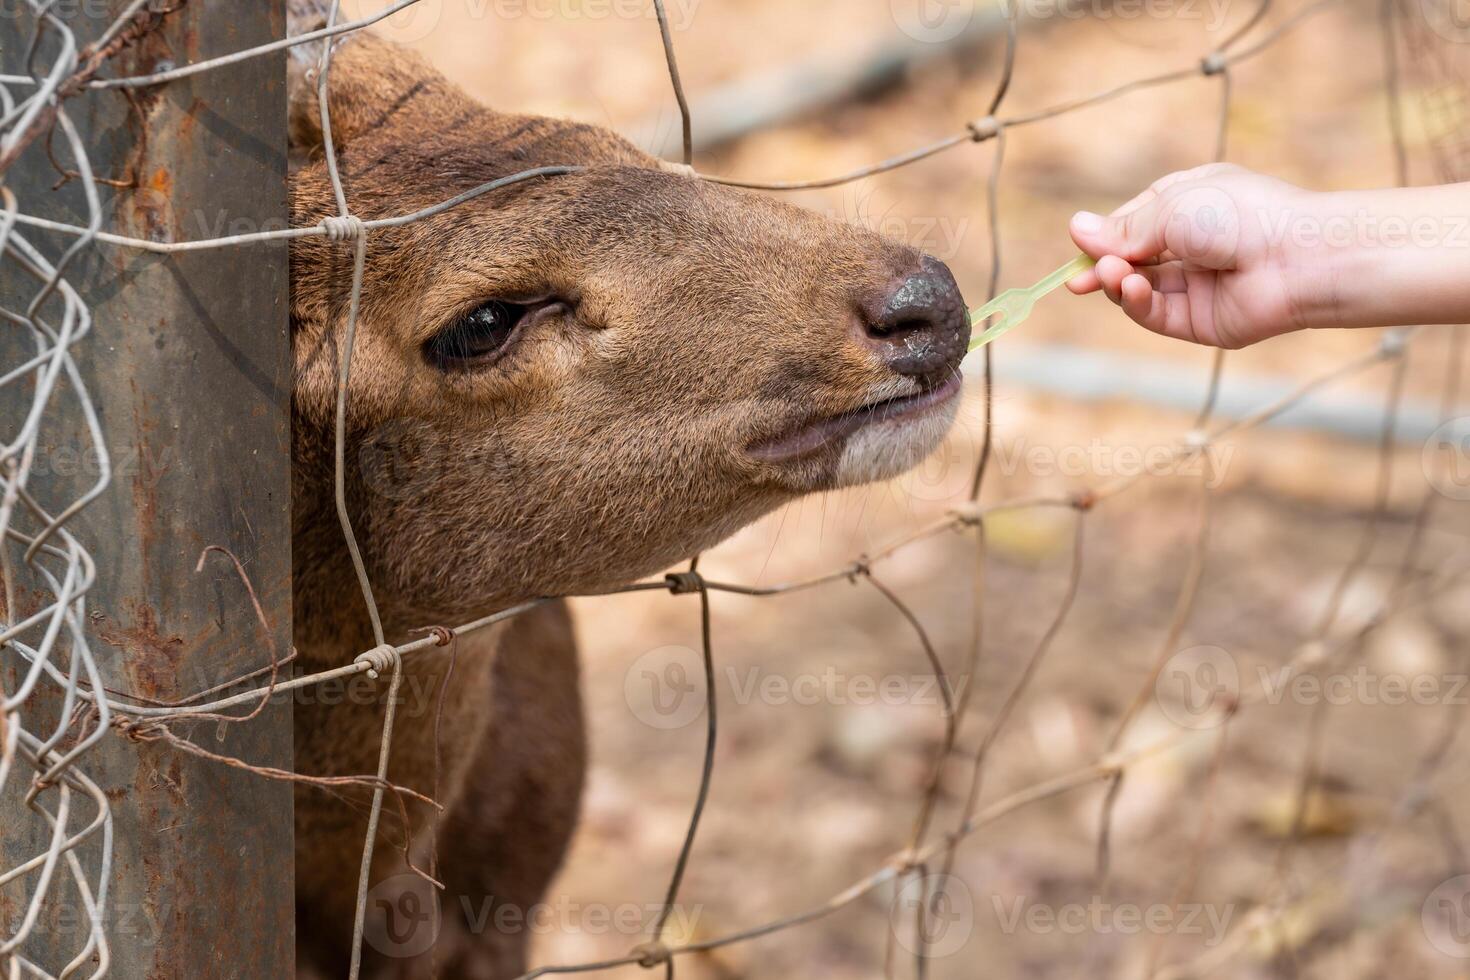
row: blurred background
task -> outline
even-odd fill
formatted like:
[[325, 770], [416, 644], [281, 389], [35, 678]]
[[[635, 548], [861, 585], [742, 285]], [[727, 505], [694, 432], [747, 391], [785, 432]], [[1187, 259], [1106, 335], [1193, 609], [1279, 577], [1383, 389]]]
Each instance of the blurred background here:
[[[1470, 589], [1454, 584], [1408, 604], [1389, 595], [1418, 525], [1417, 573], [1463, 558], [1470, 520], [1470, 456], [1439, 430], [1452, 332], [1429, 326], [1412, 343], [1385, 509], [1369, 541], [1390, 365], [1338, 381], [1283, 424], [1229, 436], [1213, 447], [1212, 523], [1200, 600], [1176, 644], [1162, 650], [1199, 521], [1201, 470], [1164, 467], [1087, 515], [1077, 604], [990, 754], [980, 804], [1096, 761], [1138, 691], [1147, 696], [1128, 743], [1154, 741], [1203, 718], [1173, 667], [1246, 690], [1271, 680], [1314, 634], [1341, 573], [1363, 545], [1372, 549], [1347, 588], [1331, 636], [1348, 637], [1388, 605], [1394, 609], [1320, 690], [1281, 690], [1210, 736], [1132, 766], [1117, 801], [1106, 891], [1095, 875], [1101, 783], [1046, 799], [984, 827], [959, 846], [931, 934], [930, 977], [1470, 977], [1470, 884], [1462, 880], [1467, 772], [1455, 743], [1427, 779], [1420, 765], [1465, 714]], [[868, 583], [839, 584], [777, 598], [712, 597], [720, 724], [713, 788], [669, 937], [677, 943], [708, 939], [820, 905], [906, 846], [943, 732], [942, 702], [915, 631]], [[987, 111], [1005, 50], [996, 7], [959, 0], [667, 0], [703, 172], [768, 181], [836, 175], [956, 132]], [[697, 790], [706, 718], [671, 680], [699, 686], [699, 602], [655, 593], [576, 602], [592, 756], [580, 832], [537, 930], [536, 964], [621, 956], [640, 941], [665, 890]], [[996, 347], [995, 451], [982, 500], [1073, 492], [1147, 469], [1190, 430], [1209, 378], [1213, 352], [1148, 335], [1099, 298], [1058, 294]], [[495, 108], [597, 122], [676, 160], [680, 124], [650, 3], [615, 0], [426, 0], [379, 29], [420, 48], [448, 75]], [[1057, 507], [991, 515], [982, 567], [972, 534], [945, 533], [908, 546], [874, 570], [912, 608], [969, 704], [935, 821], [948, 829], [963, 806], [974, 750], [1067, 592], [1075, 516]], [[1002, 288], [1032, 282], [1074, 254], [1065, 221], [1078, 208], [1107, 212], [1165, 173], [1213, 159], [1220, 117], [1220, 78], [1191, 77], [1007, 132], [999, 196]], [[1395, 182], [1379, 6], [1345, 0], [1232, 69], [1228, 159], [1315, 189], [1384, 187]], [[1255, 0], [1099, 0], [1080, 8], [1026, 5], [1007, 114], [1022, 114], [1158, 73], [1191, 67], [1255, 14]], [[897, 483], [802, 501], [749, 528], [704, 558], [701, 571], [720, 580], [768, 586], [831, 570], [923, 526], [966, 498], [985, 423], [980, 377], [972, 373], [961, 421], [943, 452]], [[995, 140], [837, 188], [788, 194], [806, 207], [898, 237], [949, 262], [972, 306], [983, 302], [992, 258], [985, 200]], [[887, 886], [814, 923], [678, 960], [679, 978], [844, 977], [913, 976], [912, 894]], [[1399, 16], [1425, 18], [1436, 61], [1401, 47], [1411, 180], [1432, 181], [1466, 102], [1457, 74], [1470, 27], [1453, 7], [1411, 0]], [[1238, 416], [1380, 344], [1380, 332], [1289, 335], [1227, 356], [1219, 418]], [[1289, 864], [1281, 860], [1313, 732], [1321, 736], [1319, 780]], [[965, 682], [977, 573], [983, 566], [986, 620], [978, 671]], [[1286, 0], [1267, 10], [1260, 36], [1307, 6]], [[1161, 654], [1174, 666], [1149, 680]]]

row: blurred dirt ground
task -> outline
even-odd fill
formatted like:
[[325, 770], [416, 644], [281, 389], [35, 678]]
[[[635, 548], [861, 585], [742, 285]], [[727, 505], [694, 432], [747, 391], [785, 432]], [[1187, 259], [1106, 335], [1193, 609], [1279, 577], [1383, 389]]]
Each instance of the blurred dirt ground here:
[[[1437, 883], [1463, 872], [1467, 772], [1456, 749], [1432, 784], [1434, 805], [1408, 822], [1392, 813], [1437, 732], [1465, 709], [1470, 590], [1458, 587], [1396, 615], [1366, 643], [1351, 694], [1324, 714], [1323, 786], [1289, 876], [1276, 873], [1314, 712], [1301, 696], [1250, 709], [1229, 726], [1212, 795], [1213, 736], [1131, 767], [1117, 806], [1109, 891], [1096, 898], [1097, 784], [1037, 803], [983, 828], [960, 846], [929, 977], [1144, 977], [1149, 963], [1195, 964], [1174, 976], [1384, 978], [1470, 977], [1470, 964], [1430, 942], [1420, 914]], [[839, 584], [780, 598], [713, 597], [721, 731], [712, 793], [688, 871], [673, 939], [706, 939], [820, 905], [905, 846], [943, 726], [937, 691], [915, 633], [868, 583]], [[705, 719], [660, 714], [656, 684], [675, 662], [697, 678], [698, 599], [647, 594], [577, 602], [593, 759], [579, 838], [548, 903], [558, 908], [536, 940], [537, 963], [618, 957], [646, 937], [588, 913], [660, 902], [697, 787]], [[1208, 563], [1197, 609], [1177, 646], [1223, 648], [1248, 685], [1298, 652], [1362, 537], [1376, 482], [1373, 445], [1270, 429], [1221, 444]], [[1082, 584], [1074, 610], [989, 759], [981, 805], [1096, 760], [1160, 653], [1198, 519], [1198, 476], [1154, 476], [1086, 516]], [[592, 0], [541, 3], [514, 17], [472, 0], [427, 0], [421, 19], [387, 25], [492, 105], [601, 122], [649, 145], [678, 127], [653, 19], [595, 15]], [[1218, 82], [1203, 77], [1145, 91], [1008, 134], [1001, 197], [1004, 286], [1031, 282], [1071, 254], [1064, 221], [1079, 206], [1106, 211], [1161, 174], [1210, 159], [1219, 113]], [[1228, 159], [1316, 188], [1385, 186], [1393, 179], [1375, 6], [1356, 0], [1326, 12], [1235, 72]], [[721, 147], [696, 161], [702, 171], [778, 180], [831, 175], [936, 139], [983, 113], [996, 80], [999, 46], [928, 65], [893, 88]], [[801, 501], [705, 556], [701, 570], [719, 580], [768, 585], [835, 568], [921, 526], [964, 497], [983, 425], [975, 382], [953, 439], [923, 470], [891, 485]], [[1065, 593], [1074, 515], [1056, 508], [1000, 514], [988, 524], [984, 648], [958, 755], [949, 768], [937, 827], [952, 827], [967, 785], [970, 756]], [[1241, 0], [1153, 6], [1134, 19], [1094, 15], [1025, 31], [1007, 111], [1023, 112], [1198, 60], [1255, 9]], [[855, 56], [896, 31], [901, 0], [670, 0], [681, 67], [690, 94], [811, 58]], [[1085, 405], [1002, 387], [994, 393], [998, 452], [984, 499], [1069, 491], [1106, 480], [1187, 431], [1191, 417], [1116, 400]], [[989, 257], [983, 190], [995, 144], [988, 142], [844, 188], [792, 195], [801, 204], [905, 238], [947, 259], [972, 302], [982, 300]], [[677, 963], [680, 978], [881, 976], [896, 893], [888, 886], [825, 919]], [[976, 556], [972, 537], [948, 533], [911, 546], [875, 568], [879, 579], [909, 602], [952, 672], [969, 650]], [[1160, 358], [1204, 379], [1210, 353], [1145, 334], [1095, 298], [1050, 299], [994, 356], [1043, 342]], [[1396, 452], [1390, 504], [1366, 567], [1348, 591], [1338, 633], [1364, 622], [1385, 600], [1427, 487], [1420, 444]], [[1374, 332], [1288, 336], [1229, 356], [1225, 371], [1310, 378], [1379, 342]], [[1419, 562], [1426, 569], [1464, 555], [1470, 507], [1438, 498]], [[1448, 331], [1428, 329], [1412, 348], [1407, 396], [1433, 405], [1446, 364]], [[1185, 711], [1166, 693], [1148, 700], [1134, 735], [1145, 742], [1172, 732]], [[1389, 371], [1380, 366], [1339, 386], [1370, 405], [1383, 401]], [[1383, 684], [1391, 678], [1427, 680], [1434, 692], [1398, 705]], [[1429, 180], [1420, 130], [1411, 125], [1415, 180]], [[906, 924], [899, 928], [897, 976], [913, 975]], [[1128, 918], [1127, 908], [1175, 916], [1152, 928]], [[1267, 917], [1285, 879], [1293, 896], [1283, 913]], [[1266, 17], [1274, 25], [1304, 5], [1290, 1]], [[1070, 452], [1068, 465], [1046, 465], [1046, 450]]]

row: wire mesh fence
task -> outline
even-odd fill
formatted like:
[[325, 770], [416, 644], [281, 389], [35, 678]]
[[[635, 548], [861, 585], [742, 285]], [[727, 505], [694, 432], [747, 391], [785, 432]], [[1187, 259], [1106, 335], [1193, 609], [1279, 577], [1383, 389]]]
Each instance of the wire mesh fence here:
[[[322, 30], [143, 75], [111, 75], [118, 53], [141, 41], [183, 6], [131, 0], [92, 42], [83, 45], [51, 0], [24, 0], [35, 36], [18, 74], [0, 75], [0, 179], [33, 145], [59, 143], [63, 170], [82, 187], [88, 221], [75, 225], [36, 216], [6, 183], [0, 183], [0, 232], [6, 288], [4, 317], [29, 346], [0, 369], [0, 387], [23, 392], [27, 410], [6, 422], [0, 462], [0, 578], [4, 581], [0, 649], [19, 669], [6, 676], [0, 720], [0, 792], [25, 800], [39, 845], [28, 859], [0, 870], [0, 884], [23, 889], [21, 913], [0, 932], [0, 966], [11, 976], [104, 976], [112, 966], [105, 916], [113, 875], [113, 807], [88, 767], [98, 744], [107, 738], [152, 743], [277, 782], [356, 788], [370, 793], [370, 816], [358, 876], [351, 977], [359, 974], [375, 845], [385, 810], [405, 815], [407, 802], [433, 802], [388, 779], [404, 659], [502, 623], [561, 597], [538, 599], [395, 645], [386, 636], [343, 491], [345, 421], [363, 279], [376, 232], [425, 220], [508, 186], [578, 172], [582, 161], [535, 168], [471, 188], [430, 208], [370, 221], [356, 216], [338, 173], [328, 102], [334, 42], [419, 1], [399, 0], [371, 17], [344, 23], [334, 2]], [[112, 478], [109, 449], [80, 365], [96, 346], [92, 311], [71, 279], [80, 254], [104, 247], [166, 254], [237, 248], [321, 236], [352, 252], [351, 298], [336, 390], [336, 510], [370, 620], [374, 646], [336, 669], [291, 675], [289, 656], [268, 641], [268, 663], [172, 703], [154, 703], [105, 687], [87, 604], [99, 563], [72, 528]], [[1096, 824], [1096, 890], [1106, 896], [1114, 865], [1113, 817], [1131, 768], [1158, 755], [1203, 743], [1212, 759], [1193, 861], [1178, 871], [1178, 889], [1187, 893], [1208, 843], [1215, 779], [1228, 753], [1230, 728], [1266, 701], [1265, 690], [1246, 688], [1212, 705], [1218, 723], [1187, 728], [1146, 746], [1129, 737], [1194, 616], [1211, 544], [1214, 444], [1263, 425], [1330, 386], [1387, 364], [1375, 502], [1311, 636], [1288, 657], [1288, 669], [1310, 674], [1353, 663], [1370, 636], [1393, 616], [1462, 583], [1470, 562], [1421, 567], [1422, 532], [1443, 496], [1426, 489], [1384, 606], [1345, 634], [1337, 628], [1348, 593], [1378, 541], [1389, 497], [1396, 420], [1414, 328], [1388, 331], [1376, 351], [1351, 359], [1242, 419], [1217, 423], [1213, 410], [1228, 357], [1220, 351], [1193, 424], [1172, 449], [1172, 462], [1198, 464], [1198, 503], [1189, 559], [1149, 673], [1097, 759], [986, 803], [982, 792], [991, 754], [1067, 621], [1082, 586], [1088, 515], [1120, 503], [1151, 474], [1126, 475], [1057, 495], [981, 500], [995, 453], [987, 425], [968, 493], [944, 518], [822, 574], [773, 587], [720, 581], [702, 575], [697, 562], [660, 580], [631, 583], [613, 593], [662, 591], [698, 601], [706, 692], [716, 691], [717, 646], [710, 604], [719, 593], [771, 598], [850, 582], [862, 585], [911, 627], [940, 683], [944, 733], [905, 848], [821, 904], [716, 937], [676, 942], [665, 934], [689, 864], [714, 769], [718, 716], [711, 696], [699, 795], [648, 942], [613, 960], [539, 967], [526, 978], [635, 965], [673, 973], [679, 958], [803, 926], [887, 887], [913, 891], [914, 974], [926, 974], [926, 918], [938, 914], [959, 845], [999, 819], [1088, 786], [1104, 789]], [[109, 232], [87, 141], [67, 107], [99, 90], [145, 91], [202, 73], [220, 71], [291, 47], [309, 52], [336, 212], [316, 225], [184, 241], [157, 241]], [[1068, 512], [1073, 522], [1067, 588], [998, 711], [980, 723], [967, 684], [981, 656], [987, 614], [983, 579], [974, 592], [972, 642], [950, 670], [922, 621], [883, 579], [884, 562], [920, 541], [943, 535], [966, 535], [982, 557], [991, 516], [1031, 508]], [[992, 258], [986, 298], [993, 298], [1003, 277], [1003, 154], [1011, 132], [1144, 90], [1202, 76], [1217, 80], [1221, 119], [1213, 159], [1227, 158], [1233, 69], [1347, 0], [1323, 0], [1291, 9], [1272, 21], [1273, 0], [1263, 0], [1239, 29], [1180, 68], [1022, 115], [1005, 113], [1018, 49], [1018, 10], [1009, 7], [1002, 74], [983, 117], [957, 125], [952, 135], [881, 162], [835, 176], [767, 183], [700, 174], [703, 180], [770, 192], [835, 186], [897, 169], [974, 142], [991, 144], [987, 207]], [[247, 763], [189, 738], [190, 723], [233, 724], [257, 718], [274, 696], [360, 675], [386, 686], [378, 771], [326, 779]], [[1389, 138], [1396, 150], [1399, 183], [1408, 182], [1402, 77], [1411, 70], [1427, 94], [1420, 108], [1440, 180], [1466, 178], [1470, 102], [1434, 17], [1454, 18], [1432, 1], [1381, 0]], [[1279, 900], [1238, 925], [1223, 943], [1188, 961], [1165, 962], [1161, 943], [1149, 951], [1146, 977], [1186, 977], [1221, 968], [1288, 914], [1303, 892], [1291, 872], [1330, 731], [1328, 702], [1314, 708], [1297, 772], [1296, 808], [1278, 862]], [[35, 489], [30, 475], [44, 452], [40, 425], [65, 393], [85, 421], [99, 476], [84, 493], [56, 500]], [[29, 953], [47, 906], [65, 881], [81, 899], [86, 924], [64, 962], [42, 963]], [[1450, 754], [1460, 723], [1455, 715], [1420, 760], [1389, 821], [1400, 824], [1433, 805], [1431, 782]], [[665, 9], [653, 3], [683, 126], [683, 164], [692, 165], [693, 125]], [[1457, 326], [1440, 397], [1446, 422], [1460, 407], [1463, 343]], [[206, 548], [198, 560], [230, 563], [268, 640], [272, 631], [247, 571], [228, 549]], [[942, 819], [937, 801], [957, 757], [968, 763], [959, 819]], [[62, 700], [54, 725], [32, 710], [40, 690], [49, 689]], [[987, 421], [994, 409], [993, 347], [985, 347], [983, 399]], [[62, 236], [70, 242], [56, 255], [35, 243], [34, 231]], [[21, 567], [45, 585], [39, 597], [18, 594]], [[901, 970], [892, 935], [886, 972]]]

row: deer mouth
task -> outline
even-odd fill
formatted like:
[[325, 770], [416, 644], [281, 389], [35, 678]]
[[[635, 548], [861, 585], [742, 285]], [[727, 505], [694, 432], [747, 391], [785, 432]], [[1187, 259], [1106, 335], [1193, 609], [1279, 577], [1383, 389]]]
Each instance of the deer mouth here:
[[837, 445], [860, 431], [887, 423], [897, 427], [936, 415], [956, 399], [962, 388], [962, 380], [957, 373], [938, 385], [907, 395], [883, 398], [841, 413], [806, 421], [796, 428], [752, 444], [747, 451], [751, 457], [764, 462], [781, 463], [800, 459]]

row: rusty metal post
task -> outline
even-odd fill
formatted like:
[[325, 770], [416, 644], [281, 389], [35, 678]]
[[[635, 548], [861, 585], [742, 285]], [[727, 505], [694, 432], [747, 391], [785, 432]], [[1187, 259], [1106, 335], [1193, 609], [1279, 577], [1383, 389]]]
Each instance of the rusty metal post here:
[[[97, 243], [67, 273], [96, 314], [94, 332], [76, 347], [77, 360], [99, 409], [115, 468], [112, 485], [67, 527], [97, 555], [97, 583], [87, 599], [89, 635], [108, 686], [132, 697], [168, 701], [209, 688], [269, 664], [271, 644], [284, 657], [291, 649], [288, 274], [284, 244], [163, 256]], [[85, 768], [105, 788], [115, 819], [115, 851], [107, 915], [113, 976], [123, 978], [281, 978], [293, 973], [293, 844], [291, 786], [152, 742], [137, 743], [116, 732], [87, 754]], [[88, 91], [67, 101], [98, 176], [123, 182], [104, 202], [105, 230], [156, 240], [199, 239], [287, 224], [285, 57], [279, 52], [139, 92]], [[138, 74], [250, 47], [284, 33], [284, 3], [173, 0], [157, 28], [103, 69], [102, 76]], [[291, 768], [290, 699], [279, 698], [244, 725], [193, 722], [175, 730], [205, 750], [259, 765]], [[26, 213], [71, 222], [85, 214], [76, 180], [64, 184], [42, 138], [2, 177]], [[86, 938], [76, 889], [64, 880], [50, 890], [41, 927], [22, 949], [28, 959], [57, 974]], [[79, 413], [61, 398], [41, 437], [45, 463], [32, 485], [83, 487], [92, 479]], [[0, 871], [35, 853], [46, 826], [9, 789], [0, 802]], [[35, 22], [26, 5], [6, 1], [0, 26], [0, 72], [18, 73]], [[122, 0], [78, 0], [55, 5], [83, 42], [97, 36], [127, 4]], [[200, 553], [217, 545], [238, 557], [270, 623], [267, 637], [234, 564], [222, 552]], [[0, 279], [0, 305], [12, 308], [22, 287], [7, 269]], [[0, 888], [0, 917], [16, 913], [16, 893]], [[34, 232], [54, 256], [68, 240]], [[0, 323], [0, 350], [23, 339]], [[0, 648], [0, 671], [15, 671], [15, 660]], [[55, 157], [64, 170], [68, 160], [58, 135]], [[17, 407], [0, 401], [0, 419]], [[95, 860], [95, 844], [79, 852]]]

